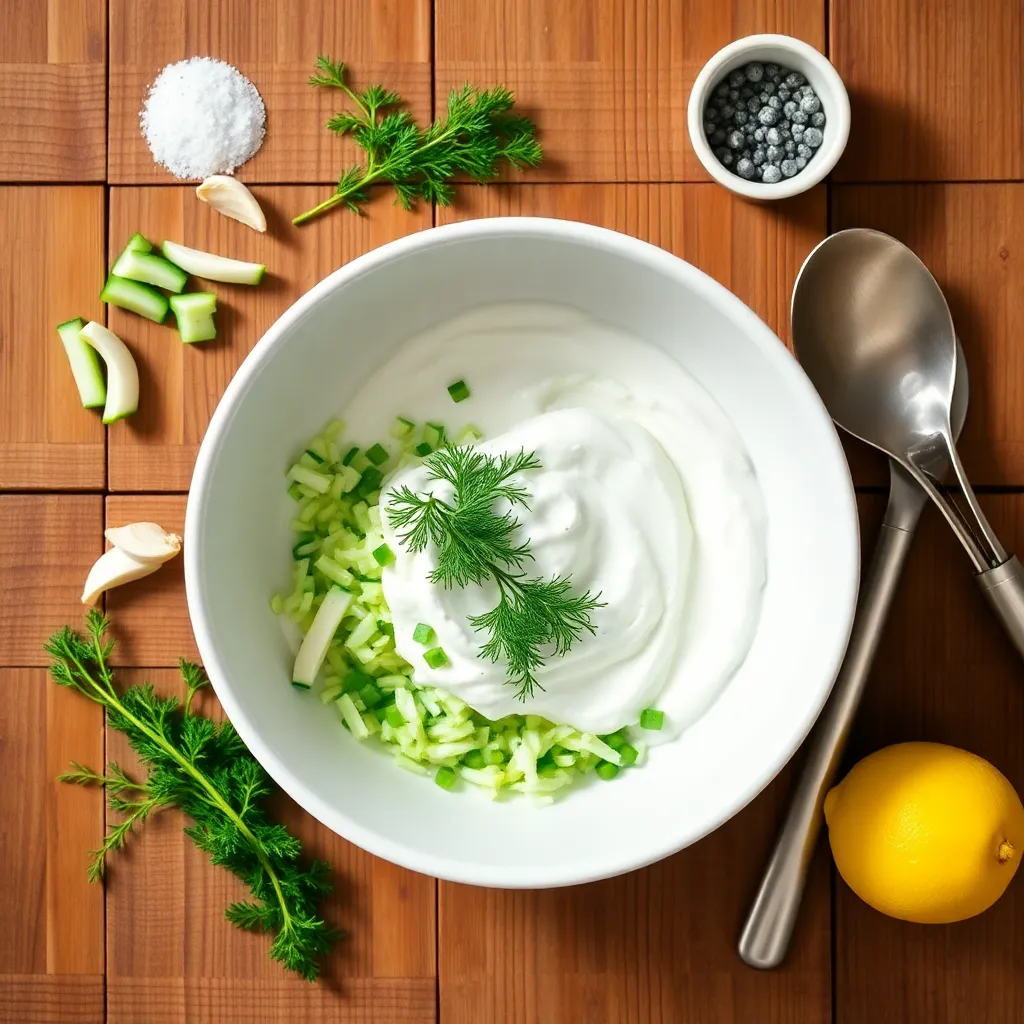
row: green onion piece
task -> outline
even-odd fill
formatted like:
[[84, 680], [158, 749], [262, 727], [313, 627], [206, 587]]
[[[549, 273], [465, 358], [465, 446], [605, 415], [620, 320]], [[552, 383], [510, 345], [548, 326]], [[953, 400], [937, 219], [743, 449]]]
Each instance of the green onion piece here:
[[440, 647], [435, 647], [426, 651], [424, 655], [424, 660], [428, 666], [433, 669], [438, 669], [449, 663], [448, 657], [445, 651]]
[[372, 466], [364, 470], [360, 477], [359, 483], [355, 487], [354, 492], [359, 498], [364, 498], [378, 488], [383, 478], [383, 474], [376, 467]]
[[389, 457], [389, 453], [385, 447], [379, 443], [376, 443], [366, 450], [366, 456], [374, 465], [379, 466], [384, 464]]
[[443, 766], [437, 769], [434, 782], [442, 789], [447, 790], [452, 787], [456, 779], [456, 773], [451, 767]]
[[383, 567], [392, 563], [395, 559], [395, 555], [388, 545], [385, 543], [373, 550], [372, 555], [376, 562]]
[[413, 632], [412, 638], [415, 642], [425, 646], [433, 642], [435, 638], [435, 633], [431, 626], [423, 623], [418, 623]]
[[359, 452], [359, 448], [357, 446], [349, 449], [349, 450], [342, 460], [342, 466], [349, 466]]
[[395, 704], [390, 704], [385, 711], [385, 717], [388, 724], [397, 729], [405, 725], [405, 720]]
[[424, 457], [430, 454], [433, 450], [430, 444], [423, 442], [415, 445], [414, 451], [417, 456]]
[[599, 777], [605, 781], [609, 781], [617, 777], [620, 770], [618, 766], [606, 761], [601, 761], [596, 768], [596, 772]]
[[622, 767], [630, 767], [635, 764], [639, 756], [638, 750], [633, 746], [627, 743], [620, 747], [618, 750], [622, 763]]
[[639, 725], [644, 729], [655, 731], [662, 729], [664, 724], [664, 712], [650, 708], [646, 708], [641, 712]]
[[607, 735], [598, 737], [614, 750], [618, 750], [627, 743], [627, 738], [621, 730]]
[[454, 402], [459, 403], [470, 397], [470, 391], [464, 380], [460, 379], [447, 387], [448, 392]]
[[303, 682], [292, 680], [291, 683], [292, 686], [298, 689], [307, 691], [311, 689], [311, 684]]
[[468, 752], [462, 759], [462, 763], [467, 767], [474, 769], [482, 769], [487, 765], [483, 754], [480, 750], [476, 749]]

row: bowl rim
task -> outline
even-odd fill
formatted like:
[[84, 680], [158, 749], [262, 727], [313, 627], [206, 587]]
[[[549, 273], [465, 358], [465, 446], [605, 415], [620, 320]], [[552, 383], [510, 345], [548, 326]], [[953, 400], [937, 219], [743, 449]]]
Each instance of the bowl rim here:
[[[704, 168], [721, 186], [747, 198], [766, 201], [787, 198], [806, 192], [822, 181], [833, 169], [845, 150], [849, 136], [851, 121], [849, 97], [843, 80], [829, 59], [812, 45], [792, 36], [768, 33], [745, 36], [726, 45], [709, 59], [698, 74], [690, 93], [687, 112], [687, 122], [691, 145]], [[771, 48], [782, 49], [794, 55], [811, 67], [827, 83], [832, 96], [828, 113], [829, 125], [834, 129], [827, 135], [827, 147], [823, 148], [805, 170], [791, 178], [772, 184], [744, 180], [719, 163], [704, 134], [702, 113], [708, 94], [728, 65], [739, 57], [754, 58], [758, 51]]]
[[[646, 867], [693, 844], [728, 821], [763, 791], [799, 748], [821, 711], [844, 657], [856, 608], [860, 569], [860, 542], [855, 492], [841, 441], [819, 396], [791, 353], [769, 327], [740, 299], [698, 268], [660, 247], [613, 230], [580, 222], [541, 217], [499, 217], [477, 219], [429, 228], [388, 242], [333, 271], [288, 307], [251, 350], [229, 382], [215, 410], [199, 450], [187, 499], [185, 522], [184, 567], [188, 609], [200, 657], [217, 696], [243, 742], [278, 785], [306, 811], [331, 830], [370, 853], [414, 871], [449, 881], [500, 888], [547, 888], [596, 881]], [[223, 438], [250, 386], [279, 344], [305, 316], [339, 286], [351, 283], [389, 261], [424, 250], [486, 236], [540, 237], [572, 242], [621, 255], [684, 283], [732, 319], [751, 341], [769, 354], [795, 390], [804, 394], [808, 415], [819, 422], [822, 444], [829, 450], [843, 491], [845, 516], [835, 519], [837, 542], [830, 569], [835, 588], [837, 608], [833, 653], [814, 699], [792, 718], [785, 734], [776, 738], [772, 758], [759, 766], [739, 794], [697, 827], [671, 828], [642, 855], [611, 855], [583, 871], [571, 865], [498, 867], [452, 860], [419, 851], [361, 825], [347, 813], [312, 793], [254, 728], [222, 662], [210, 628], [202, 583], [202, 529], [209, 486]]]

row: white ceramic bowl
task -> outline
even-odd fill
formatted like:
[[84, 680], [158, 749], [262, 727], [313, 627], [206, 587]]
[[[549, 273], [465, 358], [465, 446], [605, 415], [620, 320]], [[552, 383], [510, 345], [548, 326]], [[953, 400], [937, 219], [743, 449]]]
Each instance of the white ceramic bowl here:
[[[707, 62], [697, 77], [690, 95], [688, 109], [688, 131], [696, 154], [709, 174], [724, 187], [748, 198], [767, 201], [781, 199], [802, 193], [822, 181], [837, 163], [847, 144], [851, 120], [849, 98], [841, 77], [827, 58], [806, 42], [786, 35], [762, 34], [740, 38], [721, 49]], [[819, 97], [826, 116], [822, 144], [804, 170], [792, 177], [773, 184], [745, 180], [720, 163], [707, 140], [703, 127], [703, 113], [711, 93], [730, 72], [753, 61], [773, 62], [803, 74]]]
[[[281, 786], [317, 819], [366, 850], [418, 871], [461, 882], [508, 887], [546, 887], [598, 879], [643, 866], [691, 844], [737, 812], [765, 786], [797, 749], [830, 690], [849, 636], [858, 585], [858, 529], [852, 485], [840, 443], [825, 410], [802, 370], [769, 328], [735, 297], [697, 269], [652, 245], [597, 227], [548, 219], [504, 218], [480, 220], [427, 230], [385, 245], [337, 270], [288, 309], [248, 356], [223, 395], [200, 450], [187, 507], [185, 563], [189, 608], [199, 648], [218, 696], [245, 743]], [[296, 451], [409, 336], [480, 303], [516, 300], [564, 302], [646, 339], [670, 353], [712, 393], [734, 420], [760, 478], [768, 513], [768, 579], [759, 627], [747, 660], [713, 706], [680, 740], [657, 749], [643, 768], [626, 772], [613, 782], [582, 785], [546, 809], [515, 801], [492, 804], [472, 792], [452, 793], [396, 768], [385, 753], [355, 742], [316, 698], [289, 686], [291, 656], [267, 601], [289, 578], [291, 539], [284, 473]]]

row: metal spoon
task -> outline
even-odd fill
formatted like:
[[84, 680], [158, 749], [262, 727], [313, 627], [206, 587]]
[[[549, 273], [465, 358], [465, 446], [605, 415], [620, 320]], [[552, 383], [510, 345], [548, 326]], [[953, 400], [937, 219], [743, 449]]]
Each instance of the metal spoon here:
[[[779, 966], [788, 951], [813, 853], [823, 821], [822, 808], [824, 797], [834, 781], [920, 514], [927, 502], [927, 494], [895, 459], [890, 458], [890, 496], [876, 548], [861, 590], [859, 604], [844, 662], [827, 702], [807, 742], [806, 758], [786, 817], [740, 937], [739, 951], [743, 961], [762, 970]], [[955, 437], [959, 437], [967, 411], [969, 387], [966, 363], [957, 340], [951, 416]], [[857, 326], [844, 323], [850, 312], [849, 304], [835, 303], [830, 329], [846, 335]], [[794, 332], [796, 336], [796, 307], [815, 300], [817, 293], [806, 296], [800, 291], [808, 279], [800, 272], [794, 293]], [[797, 348], [803, 352], [818, 341], [814, 333], [806, 333], [806, 319], [802, 319]], [[948, 470], [948, 458], [945, 465], [936, 460], [930, 468], [940, 480]]]

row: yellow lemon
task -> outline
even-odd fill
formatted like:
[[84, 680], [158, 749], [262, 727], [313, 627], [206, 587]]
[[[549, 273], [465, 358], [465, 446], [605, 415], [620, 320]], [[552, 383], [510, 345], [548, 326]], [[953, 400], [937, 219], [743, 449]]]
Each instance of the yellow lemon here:
[[824, 808], [831, 847], [839, 873], [854, 892], [872, 907], [892, 917], [920, 923], [950, 923], [977, 915], [995, 903], [1009, 885], [1024, 853], [1024, 807], [1009, 781], [987, 761], [964, 750], [936, 743], [914, 742], [889, 746], [861, 760], [826, 797]]

